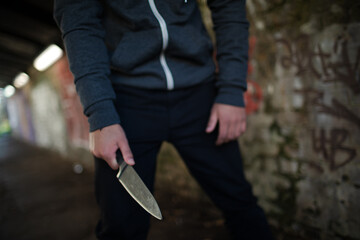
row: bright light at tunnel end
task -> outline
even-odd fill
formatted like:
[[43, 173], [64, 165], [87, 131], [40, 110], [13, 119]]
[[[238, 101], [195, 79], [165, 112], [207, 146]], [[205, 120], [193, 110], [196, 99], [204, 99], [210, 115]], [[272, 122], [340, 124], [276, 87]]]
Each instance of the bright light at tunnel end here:
[[63, 51], [61, 48], [54, 44], [53, 44], [48, 47], [35, 59], [33, 64], [35, 68], [39, 71], [44, 71], [62, 57], [63, 53]]
[[13, 86], [9, 85], [7, 85], [3, 90], [3, 95], [8, 98], [9, 98], [14, 95], [15, 91], [15, 88]]

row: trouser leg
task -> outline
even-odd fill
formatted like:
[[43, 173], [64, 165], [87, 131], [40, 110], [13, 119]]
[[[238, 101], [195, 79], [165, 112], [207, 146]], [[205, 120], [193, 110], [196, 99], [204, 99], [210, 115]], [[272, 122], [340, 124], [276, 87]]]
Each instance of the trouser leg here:
[[173, 143], [184, 160], [190, 171], [195, 178], [213, 201], [222, 211], [226, 220], [226, 223], [234, 239], [272, 239], [270, 231], [263, 210], [256, 204], [256, 199], [252, 193], [250, 184], [246, 181], [241, 164], [241, 156], [239, 151], [237, 141], [225, 144], [220, 147], [214, 147], [213, 138], [207, 147], [203, 141], [198, 144], [194, 144], [194, 136], [191, 141], [192, 145]]
[[[218, 133], [216, 131], [211, 134], [204, 133], [205, 131], [213, 101], [215, 96], [213, 86], [209, 84], [189, 91], [188, 93], [180, 94], [173, 99], [174, 105], [171, 109], [170, 117], [171, 121], [170, 140], [174, 145], [185, 162], [192, 174], [213, 201], [222, 211], [226, 220], [226, 223], [234, 239], [244, 239], [248, 240], [255, 239], [272, 239], [271, 233], [263, 210], [257, 205], [257, 201], [252, 192], [251, 187], [244, 175], [241, 155], [237, 141], [233, 141], [216, 147], [215, 143]], [[177, 98], [183, 100], [178, 102]], [[181, 95], [188, 96], [183, 98]]]

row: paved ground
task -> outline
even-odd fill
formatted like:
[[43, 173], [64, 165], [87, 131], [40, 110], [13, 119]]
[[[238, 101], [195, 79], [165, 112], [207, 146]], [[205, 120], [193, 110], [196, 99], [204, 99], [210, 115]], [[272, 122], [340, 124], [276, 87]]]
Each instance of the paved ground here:
[[[3, 135], [0, 139], [0, 239], [11, 240], [40, 240], [45, 239], [94, 240], [93, 230], [97, 220], [98, 212], [93, 195], [93, 172], [90, 167], [80, 174], [73, 173], [73, 162], [63, 158], [54, 152], [39, 148]], [[192, 240], [204, 239], [211, 240], [229, 240], [220, 214], [202, 193], [198, 189], [188, 175], [184, 174], [183, 167], [170, 162], [169, 164], [159, 163], [160, 170], [156, 182], [156, 191], [155, 196], [162, 210], [165, 220], [159, 221], [154, 219], [149, 238], [159, 240], [166, 239], [179, 240], [183, 239]], [[162, 155], [166, 158], [166, 152]]]

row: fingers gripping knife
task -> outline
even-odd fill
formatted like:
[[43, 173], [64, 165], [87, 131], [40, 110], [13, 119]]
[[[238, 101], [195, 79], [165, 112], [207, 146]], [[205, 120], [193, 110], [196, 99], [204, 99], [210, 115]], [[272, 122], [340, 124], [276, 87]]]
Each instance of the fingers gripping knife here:
[[120, 151], [118, 150], [116, 154], [118, 165], [119, 163], [119, 171], [117, 175], [118, 180], [137, 203], [141, 206], [148, 212], [157, 219], [162, 220], [162, 215], [159, 207], [155, 199], [149, 190], [134, 169], [124, 161]]

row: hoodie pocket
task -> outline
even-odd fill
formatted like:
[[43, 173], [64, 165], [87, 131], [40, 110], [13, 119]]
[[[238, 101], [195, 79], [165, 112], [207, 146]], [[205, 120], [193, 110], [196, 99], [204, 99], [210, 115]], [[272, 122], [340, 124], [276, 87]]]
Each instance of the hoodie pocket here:
[[113, 69], [126, 73], [129, 73], [137, 67], [146, 63], [156, 58], [159, 54], [161, 50], [162, 45], [161, 34], [157, 33], [157, 29], [150, 29], [152, 30], [133, 32], [125, 32], [111, 56], [111, 64]]
[[194, 64], [203, 65], [208, 63], [208, 59], [212, 57], [213, 48], [212, 43], [206, 32], [204, 30], [196, 28], [189, 26], [181, 27], [183, 26], [169, 26], [169, 34], [170, 38], [168, 52], [171, 56], [177, 58], [182, 59], [186, 59]]

